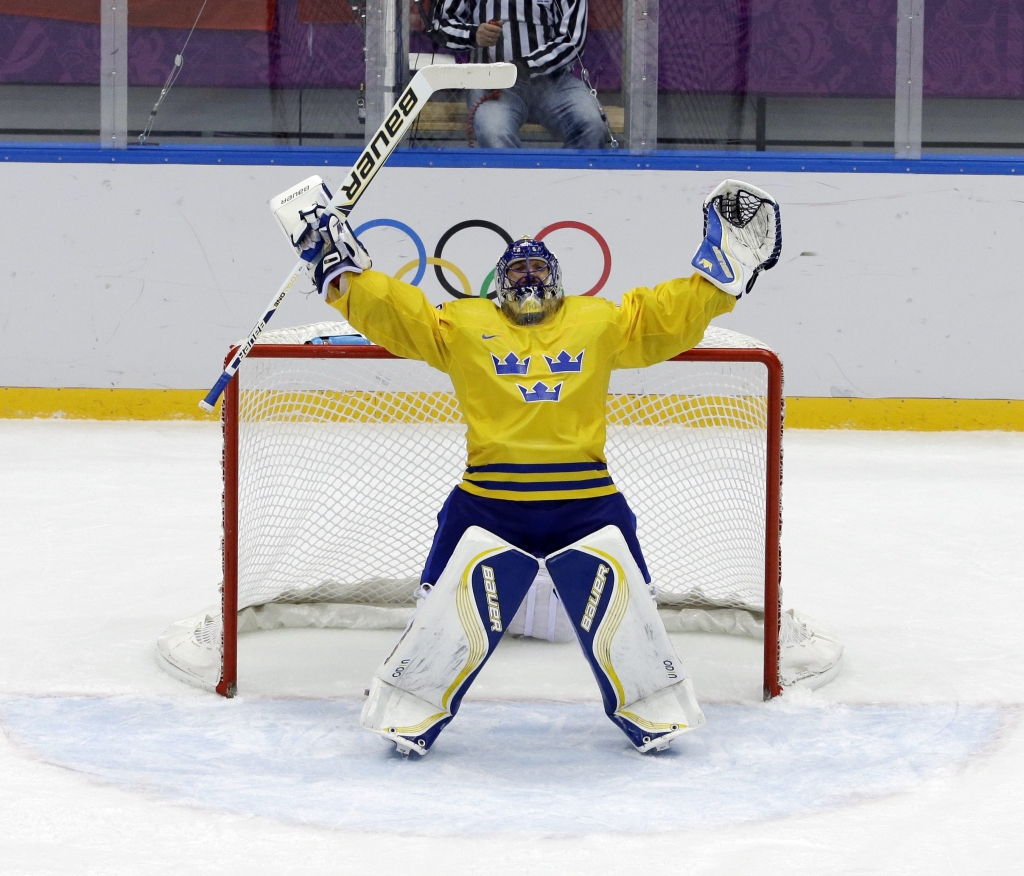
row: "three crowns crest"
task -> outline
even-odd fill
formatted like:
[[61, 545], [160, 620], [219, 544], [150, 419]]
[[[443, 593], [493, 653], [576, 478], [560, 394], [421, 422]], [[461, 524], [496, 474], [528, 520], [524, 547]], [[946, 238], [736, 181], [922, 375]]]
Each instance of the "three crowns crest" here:
[[[510, 352], [502, 359], [493, 353], [490, 354], [496, 375], [528, 375], [532, 356], [525, 356], [522, 360], [515, 352]], [[555, 357], [543, 355], [551, 374], [582, 372], [585, 349], [573, 358], [567, 351], [563, 350]], [[539, 381], [531, 388], [516, 384], [526, 402], [559, 401], [563, 383], [559, 382], [550, 388], [544, 383]]]

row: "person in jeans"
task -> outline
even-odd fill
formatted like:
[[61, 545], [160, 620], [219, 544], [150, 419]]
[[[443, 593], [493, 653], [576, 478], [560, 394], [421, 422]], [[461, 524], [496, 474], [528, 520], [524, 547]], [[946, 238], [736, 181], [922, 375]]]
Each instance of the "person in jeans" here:
[[431, 36], [453, 50], [470, 50], [476, 62], [514, 62], [520, 71], [515, 87], [497, 92], [468, 91], [467, 98], [478, 145], [489, 148], [520, 148], [519, 128], [525, 123], [539, 123], [553, 135], [562, 139], [565, 148], [602, 149], [608, 141], [608, 130], [599, 105], [584, 83], [570, 73], [580, 55], [586, 35], [588, 12], [587, 0], [437, 0], [432, 11]]

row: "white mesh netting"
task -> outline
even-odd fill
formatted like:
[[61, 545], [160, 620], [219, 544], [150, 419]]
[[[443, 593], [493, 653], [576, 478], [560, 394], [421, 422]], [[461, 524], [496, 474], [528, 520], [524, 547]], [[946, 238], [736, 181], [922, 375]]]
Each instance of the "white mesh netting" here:
[[[418, 362], [373, 357], [366, 346], [338, 357], [337, 347], [302, 345], [315, 338], [354, 334], [349, 324], [334, 322], [264, 333], [259, 344], [283, 345], [284, 356], [264, 357], [256, 350], [239, 369], [237, 464], [238, 586], [239, 632], [283, 626], [328, 626], [348, 628], [402, 628], [412, 613], [419, 574], [432, 541], [438, 509], [465, 471], [465, 430], [448, 377]], [[780, 525], [767, 511], [769, 406], [783, 403], [769, 400], [767, 367], [763, 363], [729, 361], [730, 351], [764, 347], [752, 338], [712, 326], [699, 347], [719, 351], [710, 361], [673, 361], [642, 370], [614, 371], [609, 393], [607, 454], [610, 473], [636, 513], [640, 539], [668, 630], [763, 636], [766, 527]], [[171, 626], [158, 642], [159, 662], [178, 678], [210, 689], [230, 683], [222, 672], [222, 617], [217, 606]], [[843, 646], [811, 619], [791, 611], [783, 614], [777, 670], [781, 683], [817, 686], [838, 673]]]
[[[435, 527], [435, 514], [465, 469], [465, 432], [448, 377], [416, 361], [362, 358], [248, 358], [239, 372], [238, 451], [238, 608], [273, 602], [336, 602], [393, 605], [410, 605]], [[637, 514], [639, 536], [662, 605], [763, 607], [767, 441], [767, 370], [762, 363], [670, 362], [643, 370], [614, 372], [609, 397], [607, 454], [611, 474]], [[704, 343], [748, 347], [757, 343], [719, 329]]]

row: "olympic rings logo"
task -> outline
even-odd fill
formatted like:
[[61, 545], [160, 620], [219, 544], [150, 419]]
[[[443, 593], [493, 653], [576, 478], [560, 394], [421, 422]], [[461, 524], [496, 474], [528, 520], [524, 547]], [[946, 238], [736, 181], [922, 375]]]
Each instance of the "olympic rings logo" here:
[[[406, 234], [417, 248], [417, 258], [400, 267], [394, 275], [396, 279], [403, 279], [415, 268], [415, 273], [410, 282], [418, 286], [425, 274], [428, 266], [433, 266], [437, 280], [444, 289], [455, 298], [483, 297], [494, 298], [496, 293], [490, 290], [495, 272], [493, 268], [485, 277], [477, 293], [473, 291], [473, 287], [465, 273], [456, 265], [443, 257], [444, 248], [456, 234], [469, 228], [480, 228], [494, 232], [502, 239], [505, 247], [513, 243], [513, 237], [501, 226], [487, 220], [473, 219], [457, 223], [442, 234], [435, 247], [433, 256], [428, 257], [426, 248], [420, 236], [407, 224], [394, 219], [380, 218], [366, 222], [354, 229], [356, 235], [376, 227], [392, 227]], [[594, 297], [605, 285], [610, 275], [612, 260], [610, 249], [605, 239], [596, 229], [584, 223], [568, 220], [553, 223], [543, 228], [533, 238], [541, 242], [547, 235], [559, 230], [568, 229], [579, 230], [593, 238], [600, 248], [603, 256], [602, 272], [596, 284], [581, 295]], [[450, 271], [462, 286], [461, 290], [455, 287], [444, 274], [445, 270]]]

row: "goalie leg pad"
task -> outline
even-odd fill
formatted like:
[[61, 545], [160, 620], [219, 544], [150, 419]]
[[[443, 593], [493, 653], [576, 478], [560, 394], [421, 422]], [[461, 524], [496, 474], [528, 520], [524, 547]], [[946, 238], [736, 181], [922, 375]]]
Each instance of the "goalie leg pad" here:
[[637, 750], [664, 749], [673, 738], [706, 723], [690, 682], [675, 653], [645, 581], [618, 527], [608, 526], [547, 558], [545, 563], [601, 690], [606, 713], [625, 733]]
[[458, 710], [461, 700], [501, 638], [523, 600], [538, 571], [540, 561], [481, 528], [473, 525], [465, 531], [444, 569], [390, 655], [375, 672], [361, 716], [361, 725], [394, 741], [405, 754], [412, 750], [424, 755]]

